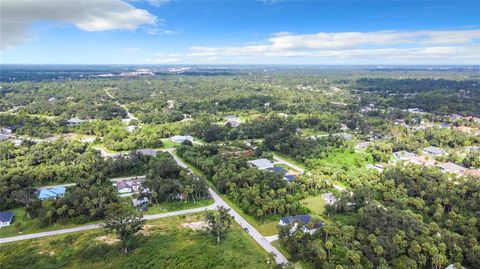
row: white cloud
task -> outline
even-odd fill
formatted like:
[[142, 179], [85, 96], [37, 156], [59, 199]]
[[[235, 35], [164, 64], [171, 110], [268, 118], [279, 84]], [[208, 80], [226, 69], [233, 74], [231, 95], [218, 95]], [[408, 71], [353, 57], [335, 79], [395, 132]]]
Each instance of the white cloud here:
[[158, 7], [166, 3], [170, 2], [170, 0], [147, 0], [147, 2], [151, 5]]
[[50, 21], [73, 24], [80, 29], [87, 31], [101, 31], [122, 29], [127, 30], [132, 30], [137, 28], [142, 25], [157, 25], [157, 18], [145, 10], [136, 8], [125, 2], [120, 0], [71, 0], [67, 1], [45, 0], [0, 0], [1, 24], [0, 30], [2, 34], [1, 41], [1, 47], [4, 48], [14, 47], [28, 40], [30, 36], [29, 29], [32, 24], [37, 22]]
[[255, 62], [260, 63], [276, 63], [280, 62], [287, 63], [297, 62], [320, 63], [389, 63], [393, 64], [398, 63], [413, 64], [417, 63], [472, 64], [480, 64], [480, 30], [476, 29], [469, 30], [447, 31], [393, 31], [320, 33], [299, 35], [286, 32], [273, 34], [265, 43], [250, 43], [243, 46], [221, 47], [209, 47], [199, 46], [191, 47], [185, 56], [200, 62], [213, 58], [223, 61], [242, 63]]

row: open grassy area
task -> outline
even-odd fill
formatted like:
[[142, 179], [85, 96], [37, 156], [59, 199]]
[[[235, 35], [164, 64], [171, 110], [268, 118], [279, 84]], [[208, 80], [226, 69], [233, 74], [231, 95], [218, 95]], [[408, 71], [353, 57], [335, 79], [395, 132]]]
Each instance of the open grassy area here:
[[178, 146], [180, 144], [173, 143], [170, 138], [165, 138], [161, 139], [161, 140], [163, 144], [164, 145], [160, 148], [173, 148]]
[[156, 214], [169, 212], [183, 210], [208, 206], [213, 204], [214, 200], [210, 198], [206, 199], [202, 199], [195, 202], [191, 201], [187, 202], [180, 201], [174, 202], [166, 202], [155, 205], [152, 206], [148, 208], [149, 209], [143, 213], [146, 214]]
[[[28, 219], [23, 208], [19, 208], [12, 210], [15, 214], [14, 222], [10, 226], [2, 227], [0, 230], [0, 238], [10, 237], [14, 236], [48, 231], [69, 228], [77, 226], [102, 222], [101, 220], [97, 221], [79, 224], [79, 223], [72, 222], [62, 223], [50, 225], [46, 227], [42, 227], [38, 219]], [[213, 204], [214, 200], [210, 198], [206, 199], [203, 199], [196, 202], [167, 202], [157, 205], [149, 207], [148, 211], [144, 212], [145, 215], [150, 215], [175, 211], [176, 211], [207, 206]], [[19, 229], [17, 223], [21, 223]], [[131, 198], [124, 198], [129, 200]]]
[[[244, 213], [242, 209], [239, 207], [225, 195], [221, 194], [217, 191], [218, 194], [236, 211], [245, 219], [259, 232], [264, 236], [269, 236], [277, 234], [278, 232], [277, 230], [278, 220], [272, 220], [263, 222], [259, 222], [251, 216]], [[187, 162], [175, 153], [174, 153], [177, 157], [183, 161], [196, 175], [206, 178], [206, 175], [200, 170], [191, 164]], [[207, 184], [216, 191], [216, 188], [213, 183], [206, 179]]]
[[301, 202], [306, 207], [312, 212], [312, 214], [319, 216], [323, 214], [325, 210], [325, 207], [326, 203], [322, 196], [320, 195], [318, 196], [314, 196], [303, 199]]
[[183, 227], [184, 224], [197, 222], [203, 220], [201, 214], [188, 215], [156, 220], [147, 222], [145, 230], [138, 234], [132, 244], [134, 251], [128, 255], [124, 255], [115, 237], [109, 236], [101, 229], [84, 232], [11, 243], [3, 245], [0, 254], [0, 262], [2, 269], [17, 268], [112, 268], [118, 269], [125, 268], [273, 268], [267, 262], [269, 255], [249, 236], [235, 223], [225, 239], [218, 244], [213, 236], [203, 230], [194, 230]]

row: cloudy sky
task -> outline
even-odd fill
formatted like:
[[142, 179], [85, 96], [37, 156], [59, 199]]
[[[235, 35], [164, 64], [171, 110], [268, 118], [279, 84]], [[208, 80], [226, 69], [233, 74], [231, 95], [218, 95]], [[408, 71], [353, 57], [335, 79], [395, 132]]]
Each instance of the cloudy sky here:
[[480, 1], [324, 1], [284, 1], [280, 0], [260, 1], [246, 1], [109, 0], [0, 0], [0, 19], [1, 63], [48, 64], [383, 64], [480, 64]]

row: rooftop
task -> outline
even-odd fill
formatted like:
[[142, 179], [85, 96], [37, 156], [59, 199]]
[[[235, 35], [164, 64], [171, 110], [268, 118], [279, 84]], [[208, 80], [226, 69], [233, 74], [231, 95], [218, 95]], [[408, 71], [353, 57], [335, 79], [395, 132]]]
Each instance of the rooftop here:
[[283, 217], [281, 218], [281, 222], [286, 225], [292, 224], [298, 222], [298, 223], [307, 224], [310, 222], [311, 218], [311, 216], [307, 214], [303, 215], [289, 216]]
[[465, 167], [461, 166], [451, 162], [445, 162], [447, 163], [443, 163], [436, 165], [439, 167], [444, 170], [454, 172], [461, 172], [465, 170]]
[[38, 198], [42, 200], [51, 198], [55, 198], [59, 196], [63, 196], [64, 195], [66, 190], [65, 186], [57, 186], [59, 187], [44, 188], [39, 190], [38, 194]]
[[0, 212], [0, 222], [11, 222], [14, 216], [14, 213], [10, 211], [2, 211], [4, 212]]
[[270, 160], [263, 158], [262, 159], [252, 160], [248, 161], [247, 163], [251, 164], [261, 169], [273, 168], [274, 166], [274, 165]]

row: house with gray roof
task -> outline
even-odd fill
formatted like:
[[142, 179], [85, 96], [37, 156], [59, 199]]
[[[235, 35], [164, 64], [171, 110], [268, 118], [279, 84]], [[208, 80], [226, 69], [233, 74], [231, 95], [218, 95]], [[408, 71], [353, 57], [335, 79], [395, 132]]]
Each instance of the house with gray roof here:
[[15, 214], [13, 212], [9, 211], [2, 211], [4, 212], [0, 212], [0, 227], [9, 226], [13, 221]]
[[269, 169], [273, 169], [274, 168], [274, 164], [270, 160], [263, 158], [261, 159], [259, 159], [247, 161], [248, 164], [252, 166], [254, 166], [261, 170]]
[[461, 166], [451, 162], [445, 162], [447, 163], [442, 163], [437, 165], [439, 168], [446, 172], [457, 173], [462, 173], [467, 170], [465, 167]]
[[430, 146], [425, 148], [424, 147], [423, 152], [426, 154], [434, 156], [441, 156], [446, 154], [446, 151], [443, 149], [438, 147]]

